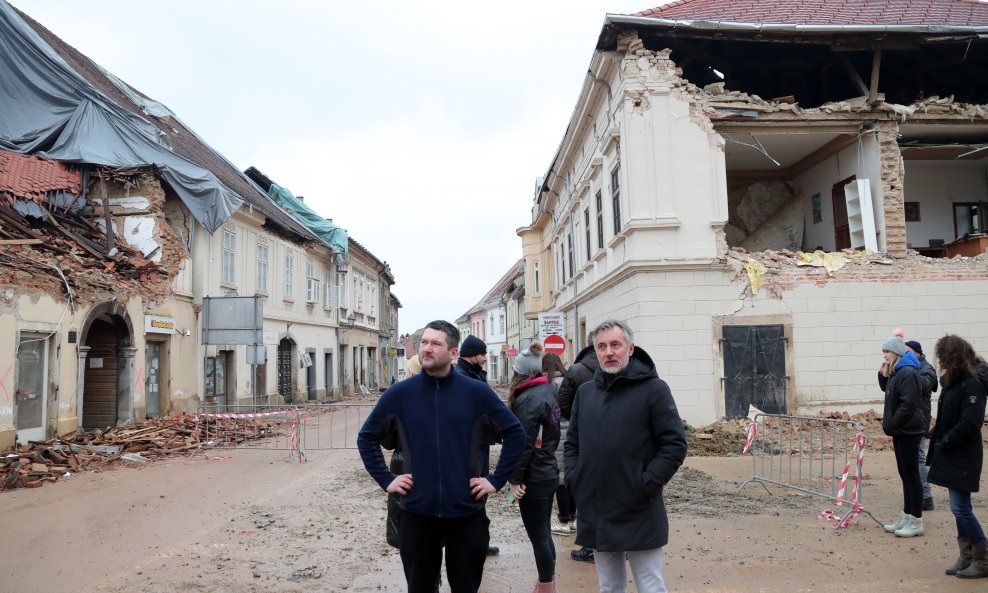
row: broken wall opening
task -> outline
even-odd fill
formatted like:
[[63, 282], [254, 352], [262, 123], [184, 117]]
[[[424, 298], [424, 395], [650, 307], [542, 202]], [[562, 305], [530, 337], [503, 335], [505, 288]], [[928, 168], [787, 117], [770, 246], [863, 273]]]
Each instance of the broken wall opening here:
[[945, 36], [930, 38], [920, 34], [821, 34], [793, 33], [771, 36], [756, 32], [640, 29], [638, 33], [646, 48], [653, 51], [672, 49], [672, 58], [683, 71], [683, 77], [699, 87], [723, 81], [727, 88], [766, 98], [788, 97], [805, 108], [872, 94], [869, 82], [876, 62], [881, 73], [881, 91], [890, 103], [908, 104], [934, 96], [953, 96], [955, 101], [976, 104], [988, 103], [988, 86], [982, 82], [988, 78], [988, 40]]

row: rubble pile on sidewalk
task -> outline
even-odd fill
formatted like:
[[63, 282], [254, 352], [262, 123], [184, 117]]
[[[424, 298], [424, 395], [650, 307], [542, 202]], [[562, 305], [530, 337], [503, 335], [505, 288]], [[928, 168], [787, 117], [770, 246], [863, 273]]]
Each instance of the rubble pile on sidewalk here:
[[35, 488], [79, 472], [88, 471], [98, 472], [128, 464], [140, 464], [167, 457], [192, 453], [202, 444], [210, 446], [233, 446], [247, 441], [275, 436], [283, 432], [284, 421], [275, 420], [253, 423], [248, 427], [233, 420], [211, 420], [208, 425], [199, 425], [193, 415], [182, 414], [164, 418], [153, 418], [124, 426], [54, 438], [46, 441], [36, 442], [0, 453], [0, 491], [18, 488]]
[[[745, 418], [730, 420], [720, 420], [699, 429], [686, 424], [688, 456], [738, 456], [743, 452], [751, 420]], [[867, 412], [851, 415], [846, 412], [820, 412], [819, 417], [840, 420], [851, 420], [857, 422], [868, 440], [868, 449], [879, 451], [891, 448], [892, 439], [883, 433], [881, 419], [872, 409]], [[810, 430], [808, 424], [804, 430]]]

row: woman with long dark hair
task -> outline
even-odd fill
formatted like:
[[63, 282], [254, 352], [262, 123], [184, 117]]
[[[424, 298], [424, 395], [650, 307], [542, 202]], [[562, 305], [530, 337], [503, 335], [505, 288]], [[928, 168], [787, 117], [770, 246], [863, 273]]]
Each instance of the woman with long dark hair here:
[[[559, 482], [555, 494], [558, 522], [551, 523], [551, 533], [562, 535], [572, 534], [571, 523], [575, 521], [576, 506], [571, 493], [565, 483], [563, 455], [563, 447], [559, 446], [556, 452], [556, 459], [559, 470]], [[551, 352], [545, 354], [542, 359], [542, 371], [553, 387], [558, 399], [558, 392], [566, 373], [566, 368], [559, 356]], [[565, 442], [569, 421], [560, 417], [560, 443]]]
[[922, 383], [919, 371], [921, 365], [913, 352], [907, 349], [899, 329], [896, 334], [885, 341], [882, 348], [884, 359], [880, 372], [885, 381], [885, 393], [883, 430], [886, 435], [892, 436], [896, 462], [903, 489], [903, 509], [896, 523], [884, 525], [885, 530], [900, 537], [910, 537], [924, 535], [922, 514], [923, 492], [918, 462], [920, 441], [928, 427], [921, 407]]
[[512, 495], [517, 499], [523, 523], [533, 548], [538, 575], [533, 593], [555, 593], [554, 575], [556, 554], [550, 531], [553, 496], [559, 483], [559, 471], [555, 456], [560, 440], [559, 421], [560, 413], [555, 391], [546, 376], [542, 374], [542, 344], [534, 342], [516, 358], [513, 368], [514, 372], [509, 389], [508, 406], [520, 420], [527, 434], [526, 448], [516, 471], [509, 481]]
[[971, 493], [978, 491], [983, 460], [983, 446], [981, 432], [985, 411], [986, 393], [978, 372], [988, 373], [988, 366], [978, 359], [971, 345], [965, 340], [955, 335], [947, 335], [939, 340], [935, 347], [935, 355], [942, 373], [941, 382], [943, 389], [937, 408], [936, 423], [932, 432], [928, 458], [930, 466], [928, 477], [930, 482], [948, 488], [950, 508], [955, 518], [959, 556], [957, 561], [945, 572], [963, 578], [979, 578], [988, 576], [988, 556], [985, 533], [972, 510]]

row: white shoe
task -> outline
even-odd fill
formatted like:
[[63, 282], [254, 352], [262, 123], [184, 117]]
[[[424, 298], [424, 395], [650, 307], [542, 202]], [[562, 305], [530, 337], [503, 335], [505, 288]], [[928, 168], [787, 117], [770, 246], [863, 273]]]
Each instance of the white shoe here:
[[890, 533], [895, 533], [896, 531], [904, 526], [906, 521], [909, 516], [906, 512], [901, 512], [899, 517], [895, 523], [883, 525], [884, 530]]
[[570, 526], [566, 523], [556, 523], [554, 522], [551, 527], [551, 533], [559, 535], [568, 535], [572, 533]]
[[919, 517], [915, 517], [907, 514], [907, 520], [906, 524], [894, 532], [897, 537], [907, 537], [920, 536], [924, 534], [923, 518]]

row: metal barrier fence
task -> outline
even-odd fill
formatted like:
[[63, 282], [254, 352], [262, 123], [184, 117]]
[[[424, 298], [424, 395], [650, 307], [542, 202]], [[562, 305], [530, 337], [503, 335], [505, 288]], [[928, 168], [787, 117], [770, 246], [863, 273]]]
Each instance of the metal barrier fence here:
[[202, 406], [197, 413], [197, 437], [200, 443], [199, 451], [220, 448], [258, 449], [289, 451], [289, 460], [296, 455], [304, 461], [306, 451], [321, 450], [356, 449], [356, 436], [365, 419], [373, 408], [373, 404], [314, 403], [302, 405], [248, 405]]
[[[850, 507], [842, 517], [829, 510], [822, 514], [825, 518], [837, 520], [837, 526], [846, 526], [855, 515], [866, 514], [881, 525], [880, 521], [864, 508], [862, 502], [862, 470], [863, 456], [867, 443], [860, 424], [854, 421], [819, 417], [806, 417], [766, 414], [757, 414], [750, 426], [744, 453], [752, 455], [753, 465], [752, 477], [739, 486], [738, 493], [749, 483], [760, 483], [770, 495], [767, 483], [834, 500], [839, 507], [846, 500], [850, 501]], [[846, 496], [849, 478], [853, 478], [852, 491]]]

